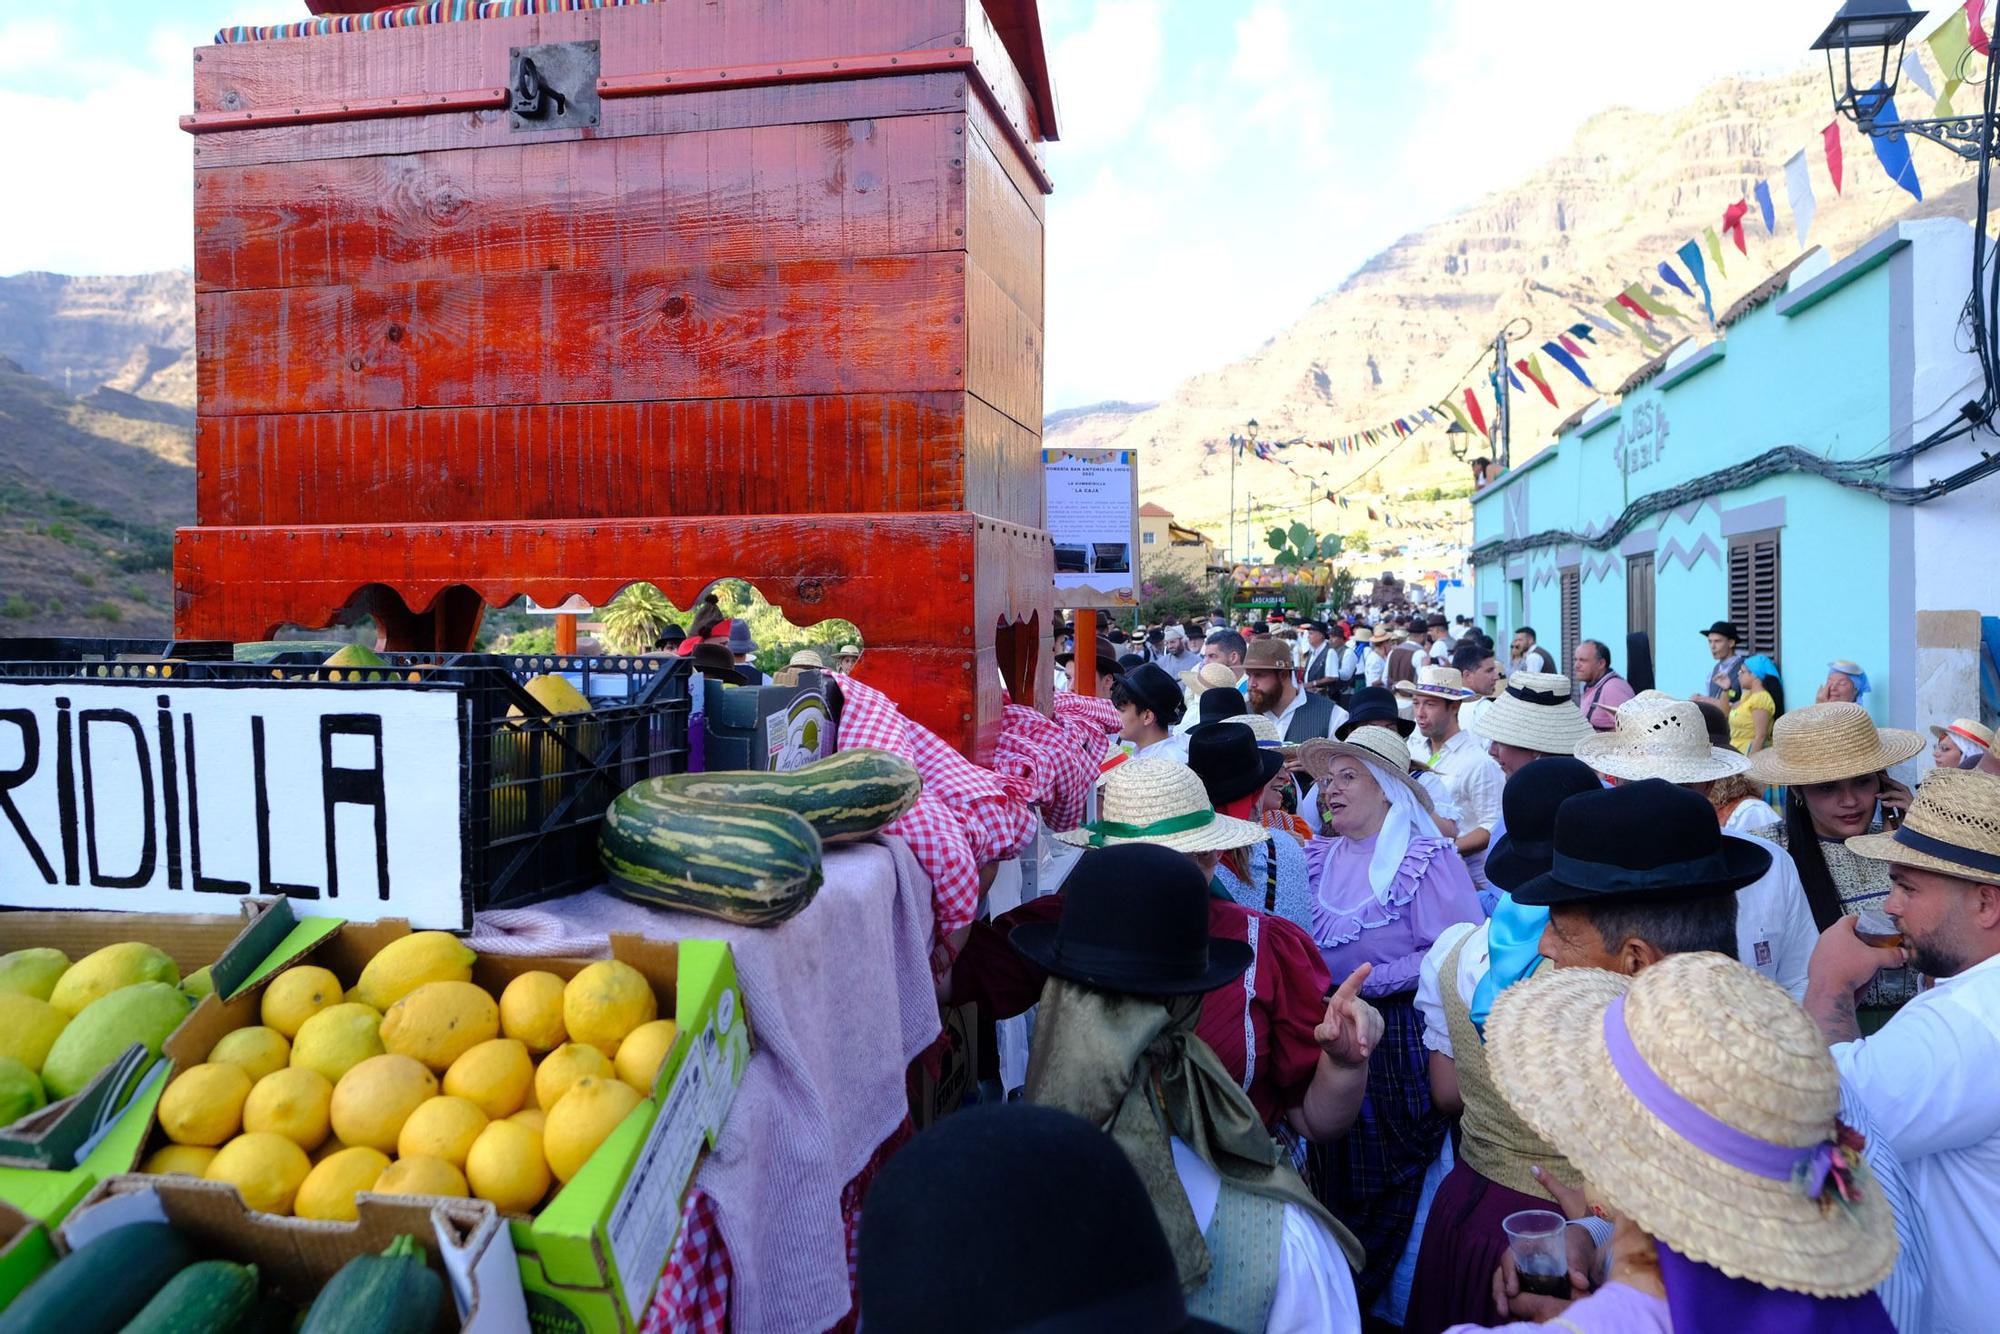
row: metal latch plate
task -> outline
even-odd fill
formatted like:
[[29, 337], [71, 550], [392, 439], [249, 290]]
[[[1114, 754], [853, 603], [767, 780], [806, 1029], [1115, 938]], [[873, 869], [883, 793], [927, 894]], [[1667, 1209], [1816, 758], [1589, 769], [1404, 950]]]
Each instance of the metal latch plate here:
[[510, 129], [527, 132], [590, 128], [599, 124], [600, 48], [596, 40], [517, 47], [511, 50], [508, 85], [512, 95], [509, 113]]

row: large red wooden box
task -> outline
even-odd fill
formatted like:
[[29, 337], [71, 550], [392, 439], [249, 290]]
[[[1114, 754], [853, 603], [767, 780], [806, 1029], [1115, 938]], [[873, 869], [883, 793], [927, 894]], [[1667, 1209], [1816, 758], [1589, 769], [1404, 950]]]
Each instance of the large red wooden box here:
[[1050, 550], [1041, 515], [1043, 144], [1054, 124], [1033, 0], [665, 0], [217, 45], [195, 53], [196, 268], [199, 360], [198, 523], [176, 541], [177, 632], [245, 640], [370, 610], [400, 647], [463, 647], [484, 608], [526, 594], [549, 606], [576, 592], [598, 601], [643, 578], [685, 606], [714, 578], [747, 576], [800, 623], [843, 615], [867, 636], [865, 667], [925, 723], [977, 754], [991, 741], [1003, 666], [1018, 697], [1046, 697], [1033, 647], [1050, 600]]

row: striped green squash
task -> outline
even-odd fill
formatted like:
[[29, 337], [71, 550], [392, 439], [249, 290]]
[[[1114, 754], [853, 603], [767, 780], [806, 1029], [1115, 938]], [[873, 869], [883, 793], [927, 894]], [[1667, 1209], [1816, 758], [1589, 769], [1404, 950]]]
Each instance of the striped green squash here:
[[918, 771], [907, 761], [885, 750], [859, 748], [840, 752], [790, 772], [737, 771], [684, 774], [647, 780], [633, 790], [642, 802], [656, 792], [713, 801], [774, 806], [789, 810], [808, 821], [825, 844], [866, 838], [894, 821], [916, 804], [922, 785]]
[[822, 882], [820, 839], [803, 817], [778, 807], [712, 800], [653, 790], [650, 781], [628, 790], [613, 801], [602, 823], [599, 842], [602, 865], [615, 893], [650, 905], [698, 913], [745, 925], [764, 925], [782, 921], [806, 907]]

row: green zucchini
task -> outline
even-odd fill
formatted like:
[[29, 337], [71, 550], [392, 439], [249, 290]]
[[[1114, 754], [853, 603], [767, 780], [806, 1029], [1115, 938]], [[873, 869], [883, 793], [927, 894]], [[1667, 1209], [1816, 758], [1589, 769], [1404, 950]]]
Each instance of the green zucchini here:
[[855, 748], [788, 772], [731, 771], [684, 774], [646, 780], [627, 793], [642, 804], [661, 792], [705, 800], [773, 806], [792, 811], [810, 823], [824, 844], [865, 838], [896, 820], [916, 803], [923, 784], [916, 768], [901, 757], [879, 749]]
[[184, 1236], [165, 1223], [137, 1223], [115, 1228], [65, 1256], [0, 1311], [0, 1334], [117, 1334], [169, 1280], [196, 1260], [195, 1248]]
[[259, 1287], [256, 1267], [222, 1260], [206, 1260], [185, 1267], [154, 1294], [137, 1316], [124, 1327], [123, 1334], [233, 1334], [242, 1328], [258, 1302]]
[[614, 891], [641, 903], [702, 914], [739, 924], [765, 925], [786, 919], [807, 906], [821, 883], [821, 844], [811, 825], [800, 816], [778, 807], [704, 800], [669, 792], [652, 792], [639, 796], [634, 788], [614, 799], [600, 830], [600, 861]]
[[443, 1309], [444, 1291], [442, 1280], [425, 1262], [423, 1250], [412, 1237], [400, 1236], [380, 1255], [363, 1255], [347, 1262], [328, 1282], [306, 1315], [299, 1334], [428, 1334], [437, 1327]]

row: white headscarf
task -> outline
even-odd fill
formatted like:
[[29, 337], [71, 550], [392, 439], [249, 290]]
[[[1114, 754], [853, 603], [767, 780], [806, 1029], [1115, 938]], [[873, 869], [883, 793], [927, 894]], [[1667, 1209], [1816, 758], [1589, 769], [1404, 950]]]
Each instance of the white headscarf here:
[[1414, 795], [1408, 782], [1400, 781], [1387, 765], [1371, 760], [1363, 760], [1389, 805], [1371, 855], [1368, 872], [1371, 891], [1378, 904], [1388, 905], [1392, 885], [1413, 837], [1421, 835], [1438, 836], [1438, 831], [1434, 821]]

